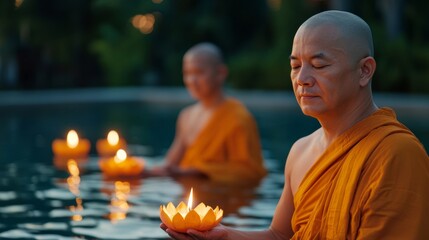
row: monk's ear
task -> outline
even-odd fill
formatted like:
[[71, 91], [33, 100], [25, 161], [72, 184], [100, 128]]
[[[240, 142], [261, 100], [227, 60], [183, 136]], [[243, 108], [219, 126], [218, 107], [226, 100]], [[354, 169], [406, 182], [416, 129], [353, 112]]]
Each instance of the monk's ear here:
[[360, 75], [359, 82], [361, 87], [363, 87], [367, 86], [370, 82], [375, 72], [376, 68], [376, 62], [374, 58], [370, 56], [369, 56], [360, 60], [359, 64], [360, 68], [359, 67]]

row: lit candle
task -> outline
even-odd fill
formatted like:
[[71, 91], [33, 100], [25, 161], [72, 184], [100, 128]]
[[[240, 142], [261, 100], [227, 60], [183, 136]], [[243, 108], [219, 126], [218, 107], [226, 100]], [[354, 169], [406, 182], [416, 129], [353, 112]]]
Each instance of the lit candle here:
[[120, 149], [122, 149], [126, 148], [126, 142], [124, 139], [120, 138], [117, 132], [113, 130], [110, 130], [108, 134], [106, 139], [99, 139], [96, 144], [96, 148], [98, 153], [101, 157], [109, 157], [114, 156], [116, 152]]
[[55, 139], [52, 143], [52, 149], [55, 156], [61, 158], [85, 158], [88, 156], [90, 149], [90, 144], [89, 140], [85, 139], [79, 139], [79, 137], [76, 131], [74, 130], [70, 130], [67, 135], [67, 139], [66, 140], [60, 139]]
[[167, 227], [176, 231], [185, 233], [189, 229], [195, 229], [201, 231], [206, 231], [211, 229], [220, 223], [223, 216], [223, 210], [218, 207], [214, 209], [211, 207], [201, 203], [196, 207], [192, 210], [193, 198], [193, 189], [191, 188], [187, 206], [182, 200], [176, 208], [170, 201], [167, 206], [161, 205], [160, 208], [160, 219]]
[[116, 177], [121, 176], [136, 176], [140, 175], [143, 171], [144, 167], [144, 160], [140, 158], [127, 156], [127, 154], [124, 149], [119, 149], [114, 157], [107, 158], [103, 158], [99, 160], [99, 165], [102, 172], [108, 176]]

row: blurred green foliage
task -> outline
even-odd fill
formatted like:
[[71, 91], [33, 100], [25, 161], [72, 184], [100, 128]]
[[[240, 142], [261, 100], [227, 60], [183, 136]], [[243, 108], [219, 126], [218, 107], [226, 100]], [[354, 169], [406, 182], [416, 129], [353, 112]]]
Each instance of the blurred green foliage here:
[[[182, 55], [191, 46], [202, 41], [209, 41], [221, 46], [230, 69], [230, 75], [227, 84], [233, 88], [282, 90], [291, 88], [289, 73], [289, 56], [294, 34], [299, 25], [312, 14], [329, 8], [330, 1], [258, 0], [253, 1], [241, 0], [180, 0], [61, 0], [1, 0], [0, 5], [0, 89], [19, 89], [157, 85], [161, 86], [182, 85], [181, 66]], [[375, 90], [382, 91], [429, 93], [429, 22], [427, 18], [429, 3], [424, 0], [403, 0], [400, 14], [402, 27], [399, 35], [392, 37], [387, 28], [379, 0], [345, 1], [351, 4], [351, 11], [363, 17], [372, 27], [375, 42], [377, 69], [373, 84]], [[133, 25], [136, 16], [154, 16], [155, 22], [148, 30]]]

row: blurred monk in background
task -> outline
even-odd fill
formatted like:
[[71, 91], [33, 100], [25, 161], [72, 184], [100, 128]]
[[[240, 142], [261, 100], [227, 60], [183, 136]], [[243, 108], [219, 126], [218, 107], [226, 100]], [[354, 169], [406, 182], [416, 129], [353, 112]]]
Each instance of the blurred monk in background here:
[[333, 10], [316, 14], [301, 25], [294, 37], [290, 59], [292, 84], [297, 101], [303, 113], [318, 120], [321, 127], [309, 135], [298, 140], [292, 147], [286, 160], [284, 188], [276, 209], [269, 229], [262, 231], [241, 231], [220, 225], [209, 231], [201, 232], [191, 229], [184, 234], [176, 232], [163, 225], [160, 226], [172, 237], [179, 240], [195, 240], [199, 239], [214, 240], [239, 240], [243, 239], [268, 240], [292, 239], [296, 240], [325, 239], [339, 240], [348, 239], [429, 239], [429, 158], [422, 144], [410, 130], [398, 121], [393, 110], [385, 107], [379, 108], [373, 101], [371, 87], [372, 78], [376, 68], [371, 30], [366, 22], [356, 15], [346, 12]]
[[166, 161], [164, 165], [149, 170], [149, 175], [163, 176], [168, 175], [177, 177], [184, 176], [205, 177], [216, 182], [221, 182], [235, 184], [256, 182], [266, 175], [266, 170], [264, 166], [257, 125], [253, 117], [243, 104], [233, 98], [225, 96], [223, 89], [224, 82], [228, 74], [228, 69], [223, 60], [222, 54], [218, 47], [210, 43], [200, 43], [189, 49], [183, 57], [183, 81], [190, 94], [197, 102], [187, 107], [180, 112], [177, 122], [175, 138], [166, 155]]

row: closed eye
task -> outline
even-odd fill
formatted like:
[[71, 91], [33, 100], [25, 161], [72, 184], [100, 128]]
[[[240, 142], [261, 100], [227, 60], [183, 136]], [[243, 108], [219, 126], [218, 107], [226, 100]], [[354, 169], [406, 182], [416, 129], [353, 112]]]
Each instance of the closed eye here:
[[315, 69], [322, 69], [327, 67], [330, 65], [313, 65], [312, 67]]

